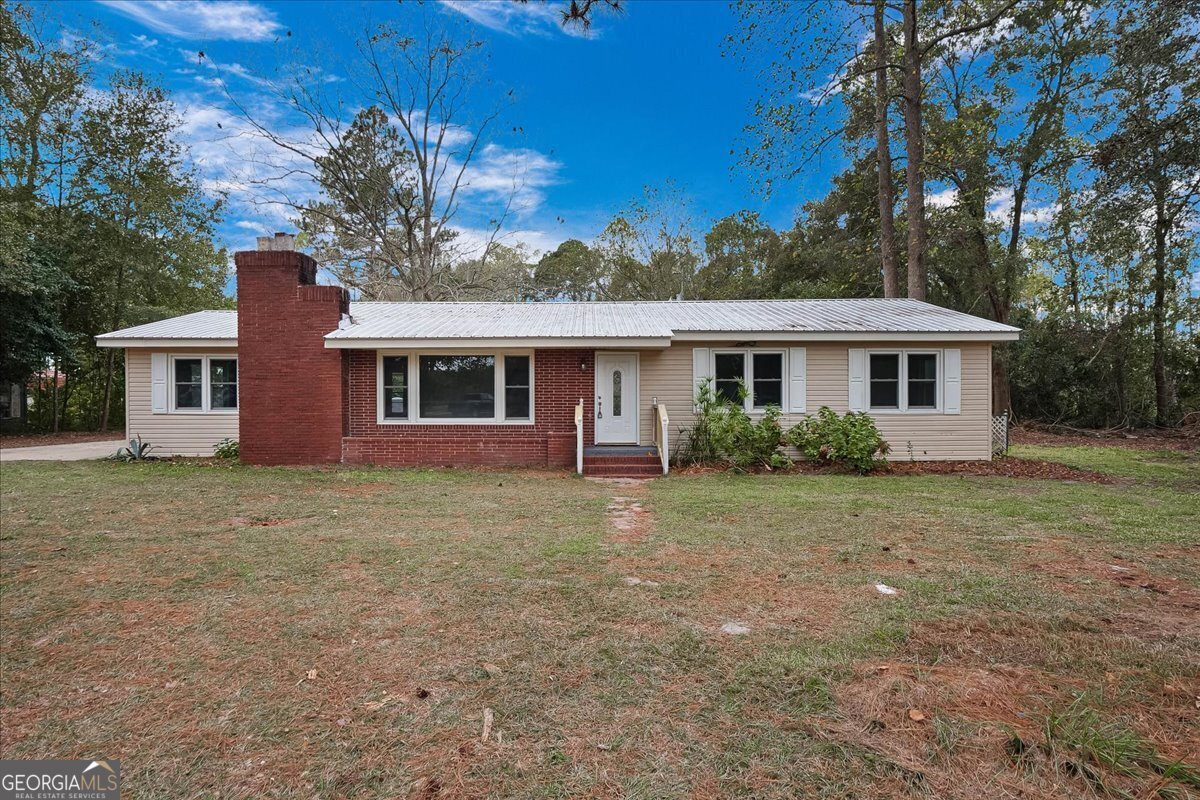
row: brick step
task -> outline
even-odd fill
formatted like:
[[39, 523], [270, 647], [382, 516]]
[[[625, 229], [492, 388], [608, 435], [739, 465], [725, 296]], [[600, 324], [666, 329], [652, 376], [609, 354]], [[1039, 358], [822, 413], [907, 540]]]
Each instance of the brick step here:
[[661, 475], [661, 465], [634, 466], [628, 465], [615, 465], [593, 466], [584, 465], [584, 476], [607, 477], [653, 477]]
[[626, 456], [584, 456], [584, 465], [650, 465], [655, 466], [660, 465], [660, 460], [656, 457]]

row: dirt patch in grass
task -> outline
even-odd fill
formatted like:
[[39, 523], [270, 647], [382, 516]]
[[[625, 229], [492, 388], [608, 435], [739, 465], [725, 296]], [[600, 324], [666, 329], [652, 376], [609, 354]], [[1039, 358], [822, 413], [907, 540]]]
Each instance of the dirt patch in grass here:
[[73, 432], [0, 435], [0, 448], [4, 449], [82, 443], [101, 441], [114, 441], [125, 437], [123, 429], [105, 432]]
[[[862, 478], [880, 478], [898, 476], [952, 475], [973, 477], [998, 477], [1105, 484], [1118, 483], [1113, 477], [1099, 472], [1078, 469], [1059, 463], [1041, 460], [1009, 457], [984, 461], [894, 461]], [[783, 476], [796, 475], [841, 475], [850, 474], [844, 467], [803, 460], [795, 463], [791, 468], [763, 473]], [[715, 466], [689, 466], [675, 470], [682, 475], [708, 475], [729, 471]]]
[[1170, 429], [1143, 429], [1124, 431], [1095, 431], [1056, 429], [1027, 424], [1015, 426], [1010, 432], [1011, 442], [1018, 444], [1062, 446], [1089, 446], [1120, 447], [1132, 449], [1158, 451], [1165, 450], [1190, 451], [1200, 451], [1200, 425], [1195, 425], [1190, 428]]

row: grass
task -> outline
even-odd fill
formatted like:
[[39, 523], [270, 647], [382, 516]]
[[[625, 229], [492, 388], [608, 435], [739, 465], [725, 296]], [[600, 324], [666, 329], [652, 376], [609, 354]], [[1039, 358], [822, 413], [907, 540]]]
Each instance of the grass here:
[[[1200, 644], [1199, 465], [1142, 452], [1037, 447], [1036, 456], [1129, 478], [1113, 485], [964, 477], [673, 476], [632, 488], [543, 472], [261, 469], [203, 463], [6, 463], [0, 478], [0, 756], [121, 758], [127, 789], [139, 797], [759, 797], [1196, 796]], [[632, 499], [646, 510], [618, 530], [606, 510]], [[492, 734], [480, 741], [485, 708], [495, 716]], [[750, 629], [744, 636], [720, 632], [731, 621]], [[898, 589], [894, 597], [875, 592], [877, 581]]]

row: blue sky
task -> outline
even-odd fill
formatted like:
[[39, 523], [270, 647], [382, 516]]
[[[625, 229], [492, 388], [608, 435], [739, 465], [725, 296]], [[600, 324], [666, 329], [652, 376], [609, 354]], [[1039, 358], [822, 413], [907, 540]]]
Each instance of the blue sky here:
[[[485, 41], [490, 55], [489, 77], [498, 94], [511, 89], [516, 99], [480, 165], [480, 187], [489, 172], [521, 164], [524, 210], [510, 223], [511, 237], [543, 251], [570, 237], [591, 239], [619, 207], [649, 186], [673, 180], [694, 199], [694, 209], [704, 221], [744, 209], [758, 210], [772, 225], [788, 226], [802, 202], [826, 194], [831, 176], [843, 165], [834, 151], [800, 180], [767, 201], [754, 190], [754, 176], [738, 168], [735, 156], [756, 90], [755, 76], [722, 52], [722, 38], [736, 28], [734, 13], [725, 2], [633, 2], [622, 16], [602, 15], [589, 35], [560, 28], [554, 4], [490, 1], [367, 4], [241, 0], [219, 3], [101, 0], [97, 2], [62, 2], [46, 7], [70, 35], [87, 35], [104, 42], [98, 73], [117, 67], [137, 68], [157, 77], [173, 94], [185, 119], [184, 132], [208, 187], [231, 192], [230, 215], [221, 229], [222, 243], [232, 250], [252, 248], [254, 235], [287, 226], [279, 211], [249, 202], [244, 138], [230, 136], [240, 125], [225, 88], [241, 103], [267, 109], [272, 102], [266, 81], [299, 52], [335, 79], [354, 56], [354, 37], [368, 24], [391, 20], [403, 29], [430, 17], [447, 26], [458, 26]], [[462, 220], [467, 227], [493, 213], [499, 197], [482, 189], [469, 196]], [[489, 92], [478, 109], [493, 102]]]

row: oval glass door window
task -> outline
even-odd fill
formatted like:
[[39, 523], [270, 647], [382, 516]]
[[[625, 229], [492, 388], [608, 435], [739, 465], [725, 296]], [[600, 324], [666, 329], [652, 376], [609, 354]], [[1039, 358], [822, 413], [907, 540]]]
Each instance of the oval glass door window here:
[[622, 415], [622, 371], [618, 369], [613, 372], [612, 410], [612, 414], [618, 417]]

